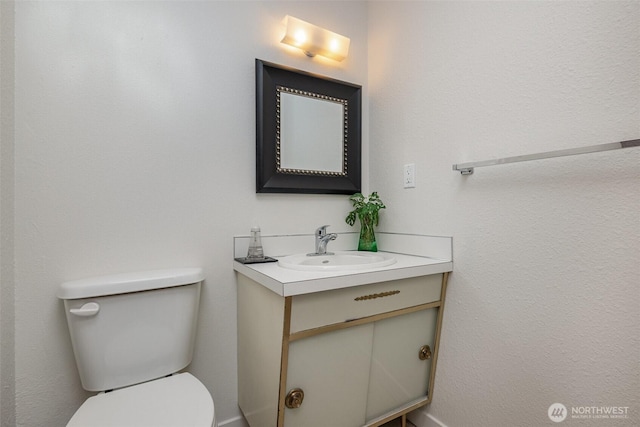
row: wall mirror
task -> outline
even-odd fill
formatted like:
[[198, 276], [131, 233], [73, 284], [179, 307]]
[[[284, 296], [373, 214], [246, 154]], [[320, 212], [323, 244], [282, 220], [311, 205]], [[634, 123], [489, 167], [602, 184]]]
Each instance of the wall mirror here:
[[361, 86], [309, 73], [256, 59], [256, 180], [258, 193], [269, 193], [351, 194], [361, 191]]

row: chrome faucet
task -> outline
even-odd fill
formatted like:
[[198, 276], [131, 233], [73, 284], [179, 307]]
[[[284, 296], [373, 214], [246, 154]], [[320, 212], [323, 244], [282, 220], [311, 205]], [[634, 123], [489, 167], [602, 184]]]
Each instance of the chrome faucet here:
[[336, 233], [327, 234], [326, 229], [330, 225], [324, 225], [316, 229], [315, 234], [315, 253], [307, 254], [311, 256], [318, 255], [334, 255], [330, 252], [326, 252], [326, 247], [329, 241], [334, 240], [338, 237]]

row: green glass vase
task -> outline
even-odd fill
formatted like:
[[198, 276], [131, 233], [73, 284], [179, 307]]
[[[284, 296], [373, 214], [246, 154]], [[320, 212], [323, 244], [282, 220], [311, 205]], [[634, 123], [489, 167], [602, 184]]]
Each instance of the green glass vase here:
[[358, 251], [367, 251], [376, 252], [378, 251], [374, 229], [374, 219], [372, 215], [359, 215], [361, 227], [358, 246]]

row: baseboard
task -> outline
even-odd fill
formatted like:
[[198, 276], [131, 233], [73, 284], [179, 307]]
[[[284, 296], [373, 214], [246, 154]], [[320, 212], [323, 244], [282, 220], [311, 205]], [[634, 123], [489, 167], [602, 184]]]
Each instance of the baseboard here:
[[432, 415], [427, 413], [420, 409], [419, 409], [407, 414], [407, 419], [417, 427], [447, 427], [444, 423], [439, 420]]
[[246, 421], [243, 416], [238, 416], [233, 418], [219, 422], [218, 423], [218, 427], [249, 427], [248, 423]]

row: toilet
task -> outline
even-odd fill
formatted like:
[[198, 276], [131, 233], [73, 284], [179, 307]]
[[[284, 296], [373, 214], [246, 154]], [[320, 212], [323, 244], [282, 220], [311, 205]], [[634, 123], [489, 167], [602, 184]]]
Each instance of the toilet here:
[[105, 276], [62, 283], [57, 296], [63, 300], [76, 363], [84, 390], [100, 392], [84, 401], [68, 423], [66, 427], [217, 427], [213, 399], [204, 385], [192, 373], [180, 372], [190, 364], [193, 352], [201, 285], [204, 278], [202, 269], [197, 268], [161, 270]]

